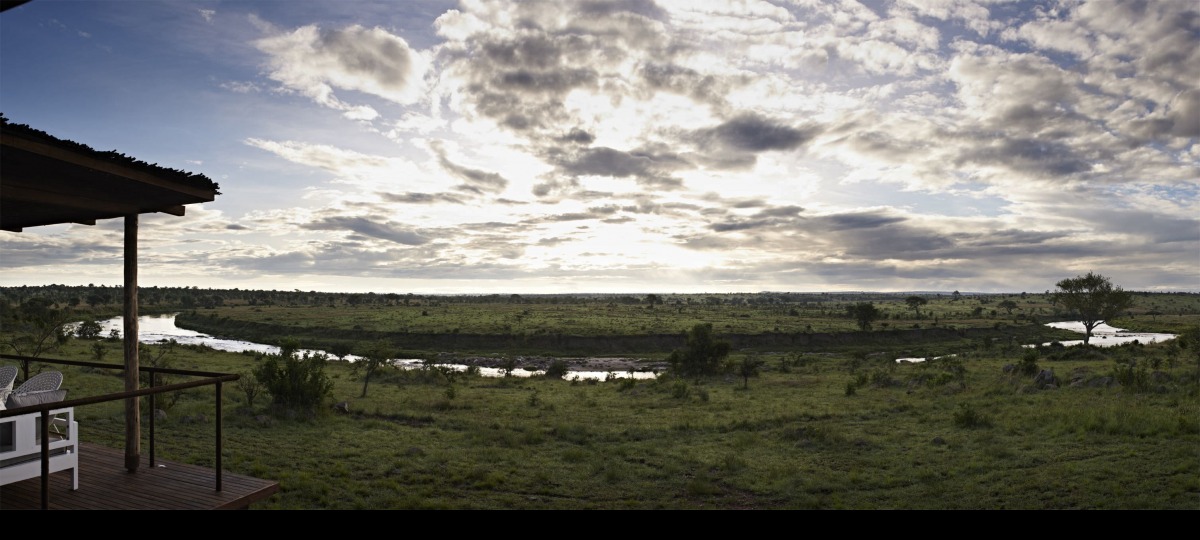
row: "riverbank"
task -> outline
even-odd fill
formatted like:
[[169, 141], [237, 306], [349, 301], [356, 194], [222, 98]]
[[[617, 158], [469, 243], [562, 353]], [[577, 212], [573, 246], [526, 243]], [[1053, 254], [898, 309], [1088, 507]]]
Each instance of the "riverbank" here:
[[558, 357], [517, 355], [513, 356], [493, 356], [461, 355], [444, 351], [430, 360], [437, 364], [453, 364], [486, 368], [503, 369], [511, 364], [513, 368], [529, 371], [545, 371], [555, 362], [565, 362], [569, 371], [576, 372], [663, 372], [669, 367], [667, 362], [628, 357]]

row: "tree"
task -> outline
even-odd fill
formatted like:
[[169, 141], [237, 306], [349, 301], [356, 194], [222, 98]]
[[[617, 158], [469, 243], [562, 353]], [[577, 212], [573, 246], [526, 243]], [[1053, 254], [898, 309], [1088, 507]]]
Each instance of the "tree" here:
[[76, 330], [76, 336], [82, 339], [97, 339], [102, 332], [103, 328], [101, 324], [94, 320], [87, 320], [80, 323]]
[[1133, 304], [1133, 295], [1118, 286], [1114, 286], [1107, 277], [1090, 272], [1085, 275], [1061, 280], [1056, 285], [1057, 289], [1052, 298], [1069, 310], [1076, 312], [1085, 329], [1084, 345], [1087, 345], [1094, 328], [1128, 309]]
[[[11, 333], [9, 339], [0, 345], [7, 345], [17, 356], [38, 357], [43, 353], [53, 351], [68, 341], [70, 335], [65, 328], [71, 317], [71, 311], [55, 309], [49, 300], [38, 297], [27, 299], [12, 314], [6, 314], [5, 320], [0, 322]], [[22, 360], [22, 380], [29, 380], [30, 360]]]
[[1013, 310], [1017, 308], [1018, 304], [1011, 300], [1005, 300], [998, 303], [997, 306], [1002, 309], [1006, 310], [1007, 314], [1011, 315]]
[[861, 330], [865, 331], [869, 331], [873, 322], [881, 316], [880, 312], [872, 303], [866, 302], [862, 302], [848, 307], [848, 312], [856, 321]]
[[731, 349], [730, 342], [715, 340], [711, 323], [701, 323], [694, 326], [687, 334], [685, 347], [672, 352], [668, 359], [671, 369], [683, 376], [701, 376], [715, 374], [719, 372], [722, 360], [728, 355]]
[[344, 342], [336, 342], [330, 346], [330, 353], [340, 361], [344, 361], [346, 356], [351, 355], [352, 349], [350, 345]]
[[744, 381], [743, 389], [748, 389], [748, 381], [750, 377], [759, 377], [759, 368], [763, 365], [764, 361], [755, 354], [744, 355], [738, 367], [738, 372]]
[[927, 304], [927, 299], [919, 296], [914, 295], [907, 297], [905, 301], [910, 308], [913, 309], [918, 319], [920, 316], [919, 310], [921, 306]]
[[361, 397], [366, 397], [369, 382], [371, 377], [380, 368], [393, 365], [394, 361], [395, 352], [390, 343], [384, 340], [380, 340], [369, 346], [366, 351], [358, 361], [354, 362], [353, 367], [354, 372], [364, 372], [363, 381], [363, 387]]

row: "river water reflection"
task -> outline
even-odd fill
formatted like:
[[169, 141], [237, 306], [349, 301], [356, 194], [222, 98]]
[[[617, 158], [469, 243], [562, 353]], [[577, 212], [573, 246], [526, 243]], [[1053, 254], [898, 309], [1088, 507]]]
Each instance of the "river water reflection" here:
[[[139, 342], [153, 344], [173, 340], [180, 344], [195, 345], [203, 345], [218, 350], [230, 352], [240, 352], [249, 351], [267, 354], [279, 354], [280, 347], [246, 341], [217, 338], [198, 332], [177, 327], [175, 323], [175, 314], [138, 316]], [[638, 371], [571, 371], [563, 378], [569, 380], [605, 380], [611, 378], [653, 379], [657, 377], [657, 373]], [[114, 331], [119, 335], [123, 330], [123, 316], [110, 319], [98, 321], [103, 329], [101, 335], [108, 336]], [[425, 362], [419, 359], [394, 359], [396, 365], [403, 368], [418, 368], [424, 366]], [[498, 368], [480, 367], [480, 375], [490, 377], [501, 377], [505, 375], [504, 370]], [[520, 369], [514, 369], [510, 375], [518, 377], [528, 377], [542, 374], [545, 372]], [[466, 371], [470, 366], [459, 364], [436, 364], [458, 371]], [[332, 354], [320, 350], [300, 349], [299, 354], [323, 354], [334, 359]], [[347, 355], [344, 360], [351, 362], [361, 359], [358, 355]]]
[[[1145, 344], [1164, 342], [1176, 338], [1176, 334], [1139, 332], [1134, 332], [1123, 329], [1112, 327], [1106, 324], [1100, 324], [1093, 329], [1089, 344], [1100, 347], [1111, 347], [1135, 342]], [[1046, 326], [1073, 331], [1082, 334], [1086, 333], [1083, 323], [1079, 321], [1066, 321], [1060, 322], [1047, 323]], [[1057, 341], [1064, 346], [1074, 346], [1083, 344], [1083, 339], [1077, 340]], [[923, 362], [927, 358], [898, 358], [895, 362]], [[1038, 344], [1027, 344], [1022, 347], [1032, 348], [1039, 346]], [[1048, 346], [1055, 342], [1048, 342], [1040, 345]], [[956, 355], [947, 355], [951, 357]]]

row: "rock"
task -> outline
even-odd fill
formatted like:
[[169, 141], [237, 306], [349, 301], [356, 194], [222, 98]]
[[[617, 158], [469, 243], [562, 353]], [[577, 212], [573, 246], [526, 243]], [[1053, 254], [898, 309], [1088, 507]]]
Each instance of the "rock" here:
[[156, 420], [167, 420], [167, 414], [165, 410], [159, 409], [155, 409], [154, 414]]
[[1112, 386], [1113, 382], [1114, 381], [1112, 377], [1103, 376], [1092, 379], [1087, 382], [1087, 386], [1094, 388], [1108, 387]]
[[931, 442], [933, 445], [938, 446], [942, 446], [946, 444], [946, 442], [942, 437], [938, 436], [934, 438], [933, 438]]
[[349, 404], [346, 400], [338, 403], [333, 406], [334, 411], [340, 413], [347, 414], [350, 412], [349, 408]]
[[254, 419], [258, 425], [266, 427], [273, 425], [273, 420], [270, 416], [266, 415], [255, 415]]
[[1034, 377], [1034, 385], [1040, 388], [1048, 384], [1057, 384], [1057, 379], [1054, 374], [1053, 370], [1047, 369], [1043, 369]]

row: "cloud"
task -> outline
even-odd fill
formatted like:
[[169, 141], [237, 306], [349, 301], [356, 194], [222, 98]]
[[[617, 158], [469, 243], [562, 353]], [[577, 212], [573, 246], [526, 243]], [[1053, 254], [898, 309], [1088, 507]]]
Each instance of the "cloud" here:
[[327, 107], [344, 111], [352, 118], [369, 119], [378, 115], [366, 105], [349, 105], [334, 95], [334, 89], [363, 92], [400, 104], [414, 103], [421, 95], [423, 75], [427, 64], [419, 53], [411, 48], [405, 39], [379, 27], [369, 28], [358, 25], [323, 30], [313, 24], [254, 41], [254, 45], [268, 56], [268, 76], [285, 87], [298, 92]]
[[337, 217], [328, 217], [311, 223], [303, 224], [303, 228], [314, 230], [347, 230], [370, 237], [377, 238], [404, 245], [417, 246], [429, 243], [430, 239], [415, 231], [390, 223], [378, 223], [368, 218], [362, 217], [353, 217], [339, 216]]
[[483, 171], [466, 167], [453, 163], [447, 156], [446, 151], [440, 141], [433, 141], [429, 145], [437, 157], [439, 163], [444, 170], [465, 181], [464, 185], [457, 187], [461, 190], [477, 193], [482, 193], [486, 192], [497, 193], [504, 191], [508, 184], [508, 180], [496, 173]]
[[758, 153], [758, 152], [792, 150], [811, 140], [818, 133], [815, 128], [799, 129], [768, 120], [752, 113], [744, 113], [713, 128], [698, 131], [694, 135], [703, 150], [732, 151]]
[[406, 204], [424, 204], [445, 203], [463, 205], [467, 201], [457, 194], [445, 193], [427, 193], [407, 192], [398, 194], [388, 193], [379, 193], [380, 197], [387, 202]]

